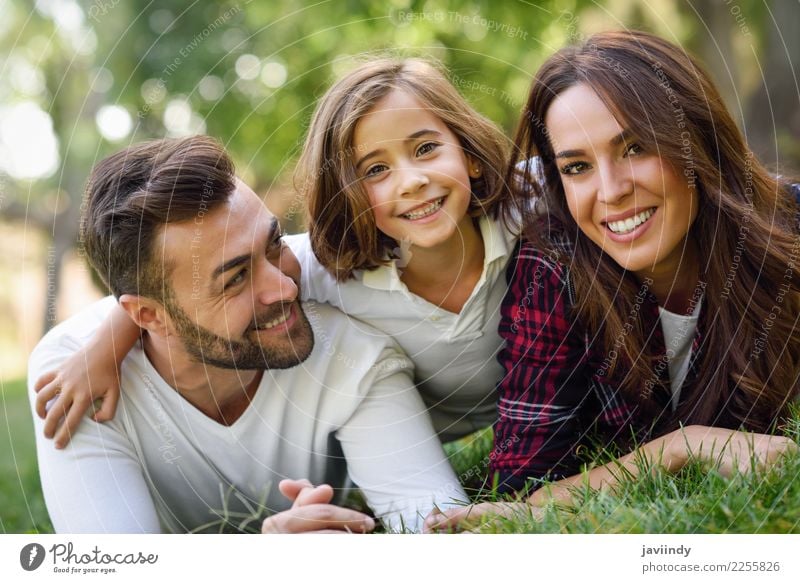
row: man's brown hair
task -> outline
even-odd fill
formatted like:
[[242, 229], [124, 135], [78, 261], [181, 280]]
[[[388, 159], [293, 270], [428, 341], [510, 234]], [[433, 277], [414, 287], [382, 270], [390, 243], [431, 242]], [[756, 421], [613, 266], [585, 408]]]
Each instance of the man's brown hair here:
[[162, 139], [131, 146], [101, 161], [93, 169], [85, 192], [85, 208], [81, 222], [81, 234], [88, 260], [117, 298], [124, 294], [136, 294], [162, 301], [169, 288], [168, 278], [171, 268], [163, 251], [157, 254], [154, 243], [164, 225], [192, 220], [202, 220], [202, 216], [225, 202], [235, 189], [235, 176], [233, 162], [218, 142], [206, 135], [177, 139]]

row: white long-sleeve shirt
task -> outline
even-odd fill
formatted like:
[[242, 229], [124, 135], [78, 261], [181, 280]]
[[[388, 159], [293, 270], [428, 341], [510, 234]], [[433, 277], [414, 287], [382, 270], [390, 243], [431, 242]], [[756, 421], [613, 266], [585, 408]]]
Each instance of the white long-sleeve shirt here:
[[[344, 487], [348, 473], [366, 496], [368, 504], [390, 528], [420, 529], [421, 521], [434, 504], [444, 506], [466, 498], [441, 449], [423, 405], [412, 384], [412, 365], [390, 339], [373, 331], [370, 335], [355, 329], [337, 309], [321, 304], [303, 304], [315, 333], [315, 348], [305, 362], [289, 370], [267, 370], [249, 407], [232, 426], [224, 426], [203, 415], [164, 381], [137, 345], [123, 362], [120, 403], [114, 420], [104, 423], [82, 422], [66, 449], [58, 451], [42, 434], [43, 422], [34, 415], [40, 472], [46, 504], [56, 531], [75, 533], [150, 532], [185, 532], [205, 527], [216, 531], [222, 513], [232, 517], [251, 514], [254, 508], [264, 514], [286, 510], [291, 505], [276, 489], [282, 478], [307, 478], [312, 482]], [[89, 340], [116, 301], [108, 297], [51, 330], [35, 348], [28, 364], [31, 385], [45, 371], [54, 369]]]
[[337, 282], [318, 261], [311, 248], [308, 234], [286, 236], [285, 240], [300, 262], [302, 270], [301, 292], [304, 298], [332, 304], [353, 318], [351, 326], [363, 329], [373, 327], [393, 337], [414, 363], [417, 386], [430, 412], [435, 428], [444, 441], [458, 438], [492, 424], [496, 418], [496, 386], [504, 373], [496, 357], [503, 343], [498, 333], [501, 304], [507, 288], [504, 274], [517, 238], [499, 222], [484, 216], [478, 222], [484, 245], [484, 264], [482, 274], [461, 312], [456, 314], [443, 309], [412, 293], [401, 280], [401, 268], [396, 260], [370, 271], [359, 271], [349, 281]]

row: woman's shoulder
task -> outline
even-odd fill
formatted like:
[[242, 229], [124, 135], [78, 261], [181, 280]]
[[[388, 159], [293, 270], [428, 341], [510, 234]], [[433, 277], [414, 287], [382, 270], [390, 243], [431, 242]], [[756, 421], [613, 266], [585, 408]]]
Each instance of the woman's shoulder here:
[[529, 225], [514, 254], [514, 262], [523, 266], [534, 264], [560, 274], [565, 274], [574, 252], [574, 239], [557, 219], [551, 215], [544, 215], [537, 218], [533, 223]]
[[548, 306], [555, 303], [566, 306], [574, 304], [575, 299], [569, 271], [570, 260], [575, 246], [566, 231], [544, 216], [539, 219], [540, 228], [547, 229], [534, 236], [521, 239], [509, 264], [507, 271], [508, 290], [506, 300], [513, 302], [527, 297], [537, 305]]

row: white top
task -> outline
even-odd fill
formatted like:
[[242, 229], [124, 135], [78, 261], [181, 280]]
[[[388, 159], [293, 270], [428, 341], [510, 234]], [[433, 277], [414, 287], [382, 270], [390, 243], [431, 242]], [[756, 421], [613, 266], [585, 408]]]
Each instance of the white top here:
[[[307, 361], [291, 369], [266, 371], [250, 406], [232, 426], [224, 426], [208, 418], [171, 388], [154, 369], [139, 345], [132, 350], [123, 362], [121, 400], [114, 420], [104, 423], [82, 422], [66, 449], [59, 451], [42, 434], [43, 421], [34, 415], [40, 473], [46, 504], [56, 532], [76, 533], [185, 532], [217, 522], [210, 530], [217, 530], [220, 512], [251, 514], [251, 507], [282, 511], [291, 506], [276, 488], [282, 478], [304, 478], [342, 488], [348, 476], [362, 489], [371, 508], [392, 528], [408, 527], [415, 531], [433, 505], [467, 499], [443, 453], [412, 382], [411, 363], [385, 335], [360, 333], [336, 308], [310, 303], [304, 306], [315, 333], [316, 344]], [[32, 384], [43, 372], [54, 369], [89, 340], [116, 301], [106, 297], [50, 331], [31, 354], [28, 378]]]
[[393, 337], [415, 364], [417, 386], [431, 414], [435, 429], [445, 441], [458, 438], [493, 423], [496, 418], [496, 386], [504, 371], [495, 358], [502, 344], [498, 331], [501, 304], [507, 288], [504, 273], [517, 237], [506, 230], [500, 222], [481, 217], [479, 225], [484, 244], [484, 263], [483, 272], [471, 295], [458, 315], [447, 311], [412, 293], [400, 279], [401, 268], [396, 260], [374, 270], [357, 272], [353, 279], [338, 283], [319, 263], [311, 248], [308, 234], [287, 236], [285, 240], [300, 261], [302, 270], [301, 291], [303, 297], [333, 304], [353, 318], [353, 327], [363, 329], [364, 322]]
[[681, 315], [670, 312], [659, 306], [660, 319], [664, 336], [667, 360], [669, 370], [672, 395], [672, 410], [676, 409], [680, 398], [681, 388], [685, 380], [691, 360], [691, 350], [699, 316], [701, 301], [695, 304], [692, 315]]

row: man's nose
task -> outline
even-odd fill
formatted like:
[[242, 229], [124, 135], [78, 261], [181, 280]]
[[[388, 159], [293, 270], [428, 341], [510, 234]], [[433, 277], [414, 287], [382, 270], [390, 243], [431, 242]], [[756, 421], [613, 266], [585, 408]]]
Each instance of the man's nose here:
[[269, 305], [280, 302], [291, 302], [297, 299], [299, 290], [295, 281], [280, 269], [280, 263], [276, 264], [269, 261], [265, 261], [263, 266], [254, 285], [256, 286], [256, 298], [259, 303], [263, 305]]

